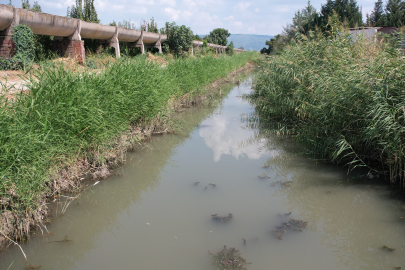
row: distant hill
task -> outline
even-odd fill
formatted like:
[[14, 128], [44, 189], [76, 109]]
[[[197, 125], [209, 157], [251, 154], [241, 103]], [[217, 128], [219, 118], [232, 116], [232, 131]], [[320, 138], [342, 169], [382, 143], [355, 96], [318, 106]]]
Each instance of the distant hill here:
[[[228, 45], [232, 40], [235, 48], [243, 47], [246, 50], [253, 50], [260, 51], [263, 47], [267, 47], [265, 44], [266, 40], [270, 40], [274, 36], [264, 35], [242, 34], [231, 34], [231, 35], [228, 39]], [[201, 37], [207, 36], [205, 35], [198, 35]]]

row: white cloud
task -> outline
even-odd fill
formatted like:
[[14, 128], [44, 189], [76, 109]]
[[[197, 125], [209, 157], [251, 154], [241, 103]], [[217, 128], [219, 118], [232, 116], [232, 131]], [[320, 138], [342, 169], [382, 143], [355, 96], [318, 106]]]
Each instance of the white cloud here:
[[173, 7], [176, 6], [176, 1], [174, 0], [160, 0], [159, 5], [169, 6]]
[[209, 118], [202, 122], [202, 125], [207, 126], [199, 130], [199, 134], [204, 140], [207, 146], [213, 150], [213, 158], [215, 162], [219, 161], [222, 155], [231, 155], [238, 159], [239, 157], [246, 156], [250, 159], [258, 159], [261, 157], [270, 153], [265, 147], [267, 140], [262, 138], [257, 144], [243, 144], [243, 142], [255, 135], [251, 129], [242, 129], [237, 125], [234, 124], [234, 118], [232, 114], [226, 115], [222, 114], [211, 118]]
[[259, 12], [259, 9], [257, 8], [255, 8], [255, 12]]
[[168, 7], [164, 9], [164, 12], [174, 21], [178, 20], [180, 16], [181, 11], [180, 10], [176, 10], [170, 7]]
[[144, 14], [148, 13], [148, 8], [144, 7], [136, 7], [136, 8], [131, 10], [132, 13], [139, 14]]
[[236, 9], [241, 10], [239, 11], [243, 11], [247, 9], [251, 4], [250, 2], [241, 2], [237, 4]]
[[124, 9], [124, 5], [113, 5], [112, 8], [114, 10], [123, 10]]
[[230, 16], [223, 19], [225, 20], [233, 20], [234, 18], [232, 15]]
[[243, 23], [239, 21], [235, 21], [234, 23], [233, 21], [233, 25], [238, 26], [239, 27], [243, 25]]
[[188, 19], [192, 17], [193, 15], [193, 13], [189, 11], [183, 11], [185, 12], [181, 12], [183, 13], [181, 14], [183, 18]]

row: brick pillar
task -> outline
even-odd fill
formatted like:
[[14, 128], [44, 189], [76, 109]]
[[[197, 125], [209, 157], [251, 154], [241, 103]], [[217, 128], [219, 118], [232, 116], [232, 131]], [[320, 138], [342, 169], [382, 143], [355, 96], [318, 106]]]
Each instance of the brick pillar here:
[[15, 55], [16, 51], [15, 50], [15, 44], [11, 36], [0, 36], [0, 58], [3, 59], [7, 59]]
[[82, 40], [70, 40], [67, 49], [67, 51], [70, 57], [74, 58], [80, 63], [84, 63], [85, 61], [85, 56], [84, 41]]
[[57, 55], [64, 57], [66, 56], [71, 57], [75, 59], [80, 63], [84, 63], [85, 61], [85, 56], [84, 41], [82, 40], [54, 40], [53, 45], [53, 50], [59, 54]]

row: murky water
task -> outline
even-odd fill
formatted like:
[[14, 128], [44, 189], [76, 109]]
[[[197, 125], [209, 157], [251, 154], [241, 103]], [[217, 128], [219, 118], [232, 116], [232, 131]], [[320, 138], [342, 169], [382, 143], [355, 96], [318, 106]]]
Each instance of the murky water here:
[[[59, 216], [64, 204], [58, 206], [59, 215], [48, 226], [50, 234], [44, 237], [40, 235], [34, 237], [22, 246], [31, 264], [43, 270], [54, 269], [159, 269], [170, 270], [189, 269], [198, 270], [217, 269], [208, 250], [216, 254], [225, 245], [238, 248], [245, 259], [253, 264], [246, 265], [248, 270], [279, 269], [289, 270], [296, 269], [390, 269], [401, 266], [405, 269], [405, 220], [399, 218], [405, 215], [404, 203], [387, 198], [388, 191], [382, 186], [348, 185], [346, 171], [330, 166], [318, 165], [308, 159], [295, 155], [289, 141], [259, 135], [258, 131], [247, 127], [245, 116], [253, 111], [251, 106], [239, 96], [250, 91], [251, 81], [247, 80], [239, 87], [235, 87], [221, 105], [215, 109], [191, 109], [184, 112], [184, 133], [155, 138], [137, 152], [129, 154], [126, 166], [118, 170], [118, 174], [96, 185], [70, 204], [64, 215]], [[25, 269], [26, 265], [18, 248], [10, 247], [9, 252], [1, 254], [0, 269]], [[308, 221], [308, 227], [301, 232], [288, 230], [279, 241], [270, 231], [291, 218]], [[226, 223], [220, 223], [211, 219], [212, 214], [227, 215], [233, 213], [233, 219]], [[390, 251], [382, 249], [383, 244], [396, 250]], [[271, 178], [260, 179], [262, 173]], [[62, 241], [67, 236], [70, 242]]]

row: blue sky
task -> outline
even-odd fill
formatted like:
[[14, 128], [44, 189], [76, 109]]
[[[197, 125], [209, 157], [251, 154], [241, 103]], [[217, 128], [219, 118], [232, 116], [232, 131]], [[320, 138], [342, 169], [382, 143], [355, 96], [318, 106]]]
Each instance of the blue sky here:
[[[280, 1], [270, 0], [242, 1], [224, 0], [95, 0], [95, 6], [102, 24], [108, 24], [114, 20], [117, 22], [125, 20], [130, 20], [139, 27], [141, 19], [149, 19], [154, 16], [159, 28], [163, 27], [164, 23], [174, 21], [179, 25], [183, 24], [191, 28], [195, 34], [207, 34], [213, 29], [218, 27], [227, 29], [234, 34], [245, 34], [274, 35], [278, 34], [282, 31], [282, 27], [289, 23], [297, 10], [304, 8], [307, 4], [307, 0]], [[67, 7], [75, 3], [75, 0], [37, 0], [42, 8], [43, 12], [57, 15], [66, 16]], [[372, 10], [376, 0], [362, 0], [357, 2], [362, 6], [363, 15]], [[315, 0], [310, 2], [318, 10], [326, 1]], [[14, 6], [21, 7], [21, 0], [12, 0]], [[9, 0], [0, 0], [0, 4], [8, 4]], [[30, 0], [31, 6], [35, 0]]]

